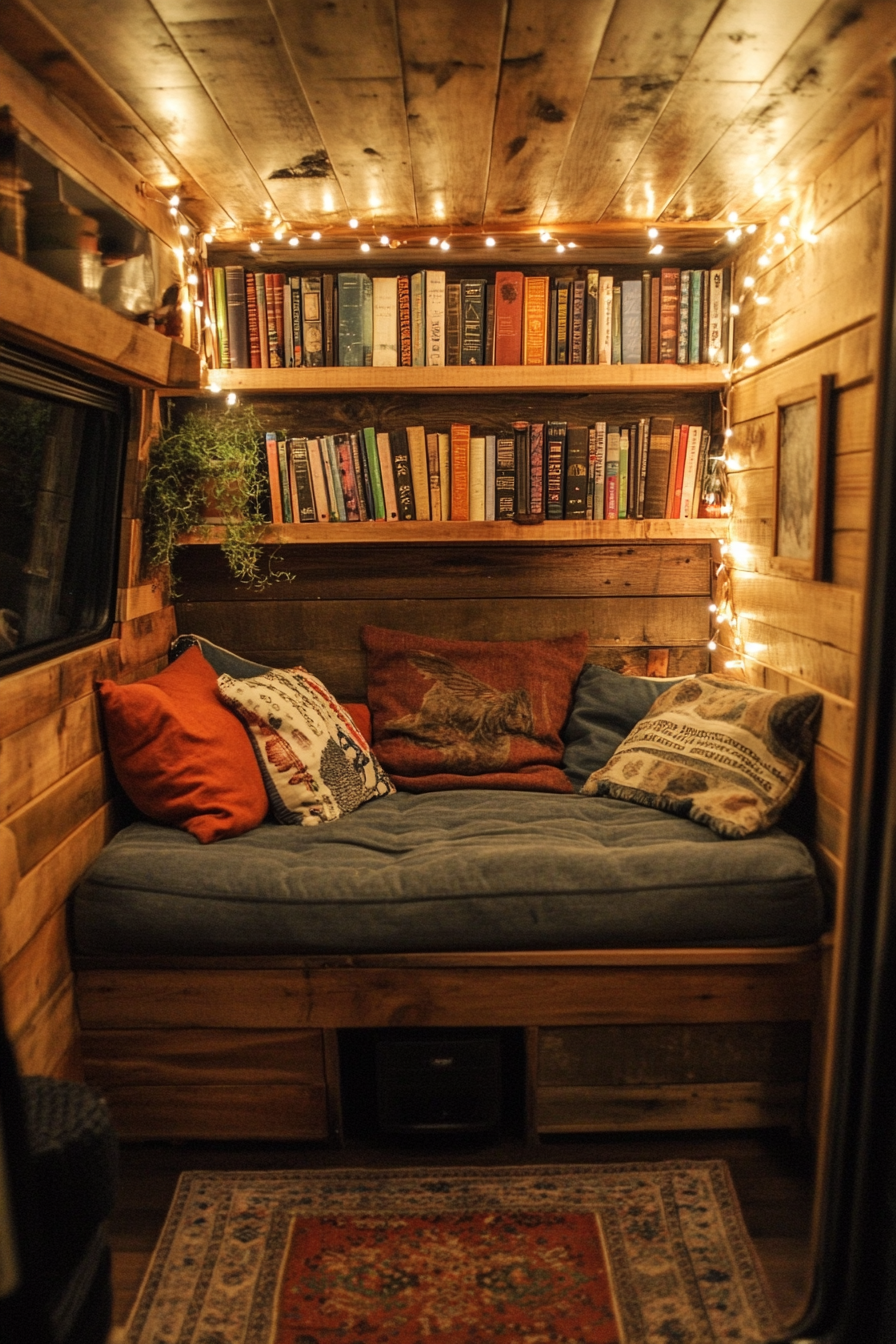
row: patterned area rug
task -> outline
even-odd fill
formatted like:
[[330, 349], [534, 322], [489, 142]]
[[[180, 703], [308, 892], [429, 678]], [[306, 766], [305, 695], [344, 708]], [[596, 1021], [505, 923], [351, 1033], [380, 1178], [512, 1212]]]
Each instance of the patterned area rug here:
[[587, 1166], [268, 1172], [184, 1172], [127, 1331], [127, 1344], [438, 1344], [480, 1344], [492, 1340], [539, 1344], [760, 1344], [774, 1335], [777, 1324], [724, 1162], [705, 1161]]

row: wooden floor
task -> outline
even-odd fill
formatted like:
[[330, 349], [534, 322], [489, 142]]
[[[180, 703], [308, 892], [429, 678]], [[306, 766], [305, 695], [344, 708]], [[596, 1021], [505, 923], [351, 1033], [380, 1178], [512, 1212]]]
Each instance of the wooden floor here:
[[776, 1304], [787, 1319], [796, 1319], [806, 1292], [812, 1193], [812, 1165], [808, 1152], [782, 1131], [627, 1136], [594, 1139], [566, 1138], [544, 1141], [534, 1150], [517, 1138], [435, 1145], [396, 1146], [395, 1142], [355, 1140], [340, 1149], [321, 1145], [125, 1144], [122, 1153], [120, 1194], [111, 1225], [116, 1324], [124, 1324], [137, 1293], [181, 1171], [193, 1169], [284, 1169], [297, 1168], [544, 1164], [662, 1160], [676, 1158], [722, 1158], [728, 1161], [746, 1223], [758, 1251]]

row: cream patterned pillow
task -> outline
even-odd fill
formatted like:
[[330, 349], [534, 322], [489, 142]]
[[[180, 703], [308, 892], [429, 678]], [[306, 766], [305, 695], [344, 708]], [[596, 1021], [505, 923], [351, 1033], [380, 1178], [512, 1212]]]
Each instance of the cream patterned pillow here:
[[286, 671], [276, 670], [242, 681], [223, 674], [217, 679], [221, 697], [246, 723], [258, 758], [273, 813], [279, 822], [309, 826], [331, 821], [372, 799], [395, 791], [352, 719], [320, 682], [302, 667]]
[[703, 675], [683, 682], [660, 695], [649, 712], [632, 730], [604, 767], [593, 772], [583, 787], [582, 793], [610, 796], [686, 816], [729, 838], [742, 838], [770, 828], [796, 792], [811, 751], [822, 703], [821, 694], [811, 693], [785, 696], [715, 675]]

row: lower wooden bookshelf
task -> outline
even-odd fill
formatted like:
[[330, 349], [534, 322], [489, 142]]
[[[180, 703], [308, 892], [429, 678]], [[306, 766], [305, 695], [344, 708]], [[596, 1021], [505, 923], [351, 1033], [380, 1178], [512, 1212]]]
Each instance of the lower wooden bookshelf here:
[[[726, 529], [726, 519], [704, 519], [682, 520], [660, 519], [582, 521], [560, 520], [531, 525], [492, 521], [434, 523], [429, 521], [287, 524], [265, 524], [257, 538], [262, 544], [343, 543], [455, 543], [459, 544], [508, 542], [531, 544], [667, 541], [671, 540], [712, 541]], [[181, 545], [220, 544], [224, 537], [224, 526], [214, 523], [181, 537]]]

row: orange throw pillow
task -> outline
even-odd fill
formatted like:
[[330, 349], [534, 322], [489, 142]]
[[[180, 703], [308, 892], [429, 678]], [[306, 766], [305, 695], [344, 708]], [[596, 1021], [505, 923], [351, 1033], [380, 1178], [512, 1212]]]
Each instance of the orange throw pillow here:
[[487, 642], [447, 641], [369, 626], [361, 631], [367, 658], [367, 693], [372, 715], [374, 752], [398, 788], [414, 792], [464, 788], [498, 788], [533, 791], [572, 792], [572, 786], [560, 767], [564, 748], [560, 734], [570, 710], [574, 688], [584, 662], [588, 641], [586, 631], [552, 640]]
[[366, 703], [356, 703], [343, 703], [342, 707], [349, 715], [360, 733], [369, 745], [372, 740], [372, 725], [370, 709]]
[[98, 683], [110, 755], [118, 780], [134, 804], [149, 818], [187, 830], [202, 843], [240, 834], [257, 826], [268, 813], [268, 800], [251, 742], [239, 718], [226, 708], [218, 695], [217, 674], [196, 646], [190, 648], [161, 673], [127, 686], [108, 680]]

